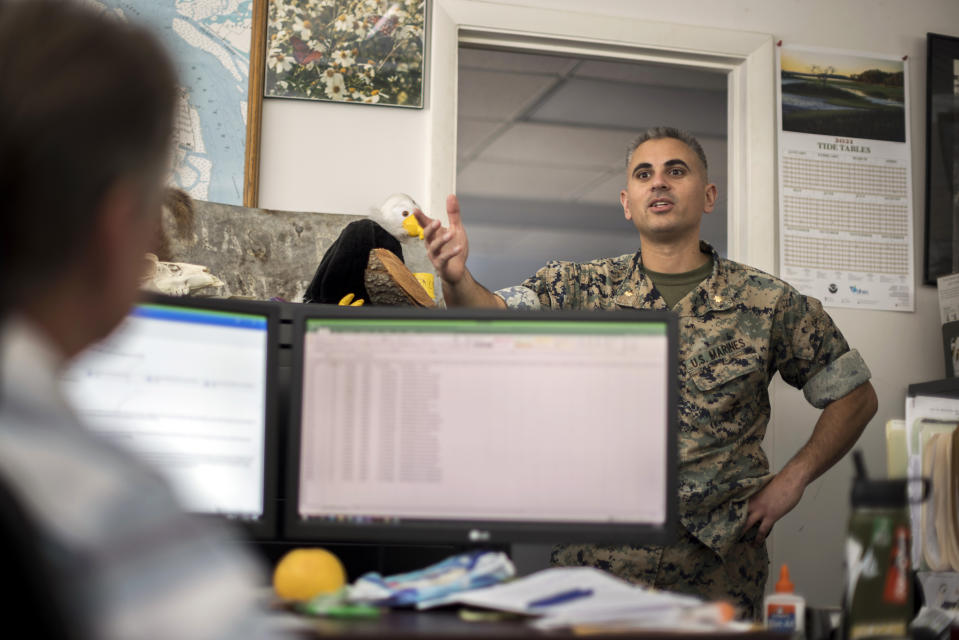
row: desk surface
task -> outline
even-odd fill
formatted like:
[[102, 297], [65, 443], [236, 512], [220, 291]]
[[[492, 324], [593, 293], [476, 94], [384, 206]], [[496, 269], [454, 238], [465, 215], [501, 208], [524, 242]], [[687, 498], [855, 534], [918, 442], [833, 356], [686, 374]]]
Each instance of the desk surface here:
[[[541, 637], [572, 637], [572, 631], [539, 631], [518, 620], [490, 622], [468, 622], [461, 619], [455, 611], [446, 610], [442, 611], [420, 612], [405, 610], [395, 610], [388, 612], [378, 620], [340, 620], [317, 618], [308, 618], [310, 629], [301, 633], [301, 637], [397, 638], [428, 638], [437, 640], [443, 638], [467, 638], [490, 637], [498, 639]], [[590, 638], [615, 638], [622, 640], [629, 638], [641, 638], [645, 640], [673, 640], [690, 637], [688, 633], [637, 632], [589, 635]], [[782, 640], [785, 635], [764, 631], [743, 633], [696, 634], [696, 637], [707, 638], [715, 637], [732, 640]]]

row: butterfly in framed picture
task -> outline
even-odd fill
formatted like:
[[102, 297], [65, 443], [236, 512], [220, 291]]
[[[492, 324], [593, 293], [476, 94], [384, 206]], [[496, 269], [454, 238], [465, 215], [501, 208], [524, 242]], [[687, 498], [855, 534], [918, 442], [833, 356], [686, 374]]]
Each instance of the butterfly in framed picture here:
[[295, 61], [299, 64], [305, 66], [313, 62], [317, 62], [322, 61], [323, 55], [321, 52], [311, 49], [307, 43], [299, 37], [294, 36], [289, 39], [293, 47], [293, 53]]

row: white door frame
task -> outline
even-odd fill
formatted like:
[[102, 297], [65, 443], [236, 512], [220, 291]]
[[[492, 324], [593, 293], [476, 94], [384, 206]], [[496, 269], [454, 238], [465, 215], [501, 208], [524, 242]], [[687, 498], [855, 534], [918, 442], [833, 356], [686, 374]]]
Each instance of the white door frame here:
[[526, 7], [480, 0], [433, 0], [428, 85], [427, 209], [445, 222], [445, 196], [455, 191], [458, 55], [459, 43], [495, 46], [576, 56], [672, 64], [700, 69], [721, 70], [728, 72], [728, 126], [727, 130], [728, 166], [728, 256], [773, 274], [778, 271], [777, 242], [775, 51], [772, 35], [596, 15], [588, 13]]

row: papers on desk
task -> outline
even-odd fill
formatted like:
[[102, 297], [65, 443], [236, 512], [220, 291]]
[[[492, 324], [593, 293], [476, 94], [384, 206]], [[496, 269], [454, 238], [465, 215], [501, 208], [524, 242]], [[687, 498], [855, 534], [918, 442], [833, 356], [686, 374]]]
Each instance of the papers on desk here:
[[501, 585], [463, 592], [418, 604], [419, 609], [455, 604], [532, 616], [531, 624], [541, 629], [580, 627], [601, 630], [639, 628], [649, 629], [694, 630], [733, 629], [731, 606], [718, 603], [708, 604], [695, 597], [652, 590], [630, 584], [598, 569], [586, 567], [548, 569]]

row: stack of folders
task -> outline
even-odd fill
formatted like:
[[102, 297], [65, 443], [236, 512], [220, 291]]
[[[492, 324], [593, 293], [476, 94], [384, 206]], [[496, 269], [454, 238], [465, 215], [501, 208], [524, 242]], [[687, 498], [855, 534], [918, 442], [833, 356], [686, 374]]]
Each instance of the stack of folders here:
[[921, 536], [922, 562], [932, 571], [959, 571], [959, 536], [957, 532], [957, 492], [959, 488], [959, 433], [953, 424], [940, 424], [940, 429], [923, 431], [922, 458], [922, 475], [931, 480], [931, 493], [921, 506]]
[[[944, 491], [941, 481], [937, 483], [928, 472], [935, 462], [935, 447], [927, 446], [935, 435], [951, 435], [959, 424], [959, 379], [953, 379], [909, 385], [906, 401], [904, 428], [907, 467], [905, 476], [908, 480], [911, 551], [911, 565], [918, 570], [931, 568], [924, 556], [925, 539], [922, 522], [930, 517], [930, 507], [935, 501], [934, 490]], [[902, 477], [901, 462], [893, 462], [889, 469], [890, 477]], [[930, 491], [923, 501], [920, 479], [924, 477], [930, 480]], [[898, 430], [893, 427], [887, 429], [887, 436], [901, 443]], [[926, 517], [923, 516], [923, 504], [926, 508]]]
[[445, 605], [455, 605], [513, 613], [529, 617], [532, 625], [542, 630], [566, 628], [582, 631], [605, 631], [635, 629], [649, 629], [679, 631], [744, 630], [752, 628], [752, 623], [734, 621], [734, 611], [728, 603], [707, 603], [695, 597], [652, 590], [630, 584], [598, 569], [582, 567], [548, 569], [496, 586], [458, 593], [436, 600], [421, 603], [418, 607], [424, 609]]

